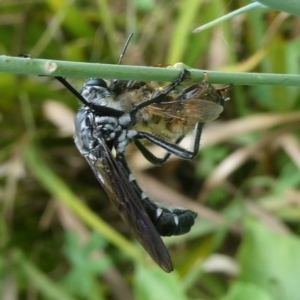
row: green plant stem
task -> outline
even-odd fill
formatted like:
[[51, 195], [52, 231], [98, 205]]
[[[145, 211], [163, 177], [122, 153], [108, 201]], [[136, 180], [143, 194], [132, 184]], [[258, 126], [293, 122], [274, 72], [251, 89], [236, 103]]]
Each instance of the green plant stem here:
[[258, 0], [257, 2], [261, 3], [261, 4], [280, 11], [284, 11], [289, 13], [293, 15], [300, 16], [300, 11], [299, 0]]
[[[9, 73], [35, 75], [51, 76], [74, 77], [88, 78], [92, 77], [96, 77], [108, 79], [143, 80], [168, 81], [172, 81], [176, 79], [179, 73], [179, 69], [171, 68], [145, 67], [139, 66], [113, 65], [106, 64], [88, 63], [62, 61], [4, 56], [0, 56], [0, 72], [5, 72]], [[300, 86], [300, 75], [292, 74], [278, 74], [256, 73], [229, 72], [198, 70], [187, 67], [191, 73], [193, 80], [196, 81], [202, 80], [204, 76], [204, 72], [208, 73], [208, 82], [215, 83], [241, 85], [272, 85], [295, 86]]]

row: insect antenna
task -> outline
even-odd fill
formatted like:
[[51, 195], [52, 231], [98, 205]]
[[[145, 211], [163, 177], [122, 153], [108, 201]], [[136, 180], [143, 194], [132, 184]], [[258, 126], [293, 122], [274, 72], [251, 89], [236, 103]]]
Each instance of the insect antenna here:
[[118, 65], [120, 65], [122, 61], [122, 59], [127, 49], [129, 43], [134, 33], [131, 33], [128, 38], [125, 44], [122, 52], [119, 58]]

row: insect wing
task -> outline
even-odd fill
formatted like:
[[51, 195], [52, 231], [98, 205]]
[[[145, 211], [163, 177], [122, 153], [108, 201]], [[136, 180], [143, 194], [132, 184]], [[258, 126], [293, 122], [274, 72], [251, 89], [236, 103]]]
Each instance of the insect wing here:
[[112, 155], [104, 140], [103, 139], [93, 154], [98, 160], [91, 159], [89, 156], [85, 156], [99, 182], [105, 190], [127, 224], [132, 228], [135, 235], [138, 240], [144, 248], [158, 265], [167, 272], [171, 272], [173, 268], [169, 253], [160, 236], [156, 230], [144, 208], [141, 202], [141, 198], [128, 179], [116, 160]]
[[224, 98], [221, 92], [222, 90], [217, 90], [205, 80], [201, 82], [190, 86], [178, 92], [179, 93], [174, 92], [169, 94], [165, 101], [161, 101], [146, 108], [150, 114], [181, 121], [191, 125], [198, 123], [205, 123], [216, 119], [223, 110]]
[[217, 119], [219, 115], [223, 110], [223, 106], [219, 104], [205, 100], [199, 99], [187, 99], [189, 100], [172, 101], [151, 105], [149, 107], [145, 107], [150, 114], [156, 115], [161, 117], [184, 121], [189, 124], [204, 123]]

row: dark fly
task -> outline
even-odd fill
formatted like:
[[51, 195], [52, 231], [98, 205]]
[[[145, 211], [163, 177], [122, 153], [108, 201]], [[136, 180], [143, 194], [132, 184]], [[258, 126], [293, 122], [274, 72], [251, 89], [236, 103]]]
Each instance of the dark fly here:
[[[139, 241], [155, 262], [167, 272], [171, 272], [173, 268], [169, 254], [160, 236], [167, 236], [183, 234], [189, 231], [196, 217], [196, 213], [182, 208], [169, 208], [163, 207], [151, 201], [139, 187], [128, 167], [124, 155], [126, 146], [133, 141], [149, 161], [158, 165], [167, 160], [171, 153], [187, 159], [193, 158], [198, 152], [202, 127], [205, 122], [217, 117], [222, 110], [225, 100], [220, 91], [215, 89], [205, 81], [180, 91], [175, 90], [190, 74], [186, 69], [182, 69], [177, 80], [162, 88], [153, 88], [154, 82], [149, 89], [148, 83], [114, 80], [109, 87], [104, 80], [94, 78], [88, 80], [79, 93], [63, 78], [57, 77], [84, 105], [75, 116], [75, 142], [78, 149], [88, 162], [98, 180], [107, 193], [125, 221], [132, 229]], [[196, 135], [193, 152], [181, 148], [178, 144], [184, 136], [192, 127], [196, 127]], [[163, 147], [167, 152], [163, 158], [156, 158], [143, 144], [144, 139]], [[136, 95], [141, 93], [141, 88], [147, 97], [141, 97], [140, 101], [136, 101]], [[180, 122], [182, 127], [187, 128], [178, 130], [174, 122]], [[165, 128], [154, 126], [162, 122]], [[185, 116], [185, 109], [189, 112], [189, 116]], [[192, 118], [192, 112], [199, 115]], [[153, 134], [153, 128], [156, 128], [157, 134]], [[177, 130], [171, 130], [173, 125]], [[144, 127], [144, 131], [138, 130]]]
[[[133, 141], [145, 158], [154, 164], [159, 165], [166, 161], [173, 154], [185, 159], [192, 159], [197, 155], [203, 126], [206, 122], [216, 119], [222, 111], [226, 100], [221, 93], [229, 88], [217, 89], [207, 83], [207, 74], [203, 81], [189, 86], [183, 89], [178, 89], [179, 85], [190, 76], [188, 69], [181, 69], [178, 78], [166, 87], [155, 82], [118, 80], [112, 80], [108, 86], [104, 80], [97, 78], [88, 79], [85, 84], [79, 92], [62, 77], [55, 77], [83, 103], [74, 120], [75, 126], [74, 137], [76, 146], [88, 162], [96, 177], [123, 218], [133, 231], [137, 239], [157, 264], [167, 272], [172, 272], [173, 266], [169, 253], [160, 236], [180, 235], [188, 232], [193, 225], [197, 214], [187, 209], [165, 207], [150, 200], [138, 185], [128, 166], [124, 155], [126, 146]], [[195, 136], [192, 151], [181, 148], [180, 143], [185, 135], [195, 128]], [[167, 151], [163, 157], [156, 157], [146, 146], [147, 142], [154, 143]], [[120, 57], [119, 64], [128, 44], [130, 36]], [[20, 56], [30, 58], [28, 54]]]
[[[227, 89], [217, 90], [204, 80], [198, 84], [194, 84], [184, 89], [178, 89], [179, 85], [190, 76], [188, 69], [181, 69], [177, 80], [168, 85], [163, 87], [153, 82], [118, 80], [112, 80], [109, 86], [103, 79], [89, 78], [79, 93], [63, 77], [55, 77], [84, 104], [75, 117], [75, 130], [74, 135], [75, 143], [81, 154], [85, 157], [98, 180], [116, 207], [126, 223], [131, 227], [137, 239], [157, 264], [167, 272], [171, 272], [173, 267], [169, 253], [160, 236], [180, 235], [188, 232], [193, 225], [197, 214], [184, 208], [168, 208], [151, 201], [138, 185], [127, 164], [124, 156], [126, 147], [129, 143], [133, 142], [147, 159], [154, 164], [160, 164], [166, 161], [171, 154], [187, 159], [191, 159], [198, 153], [201, 134], [204, 123], [216, 118], [223, 109], [225, 99], [221, 92]], [[179, 144], [186, 134], [195, 128], [196, 133], [192, 152], [182, 148]], [[161, 158], [157, 157], [145, 146], [145, 141], [153, 143], [165, 149], [167, 154]]]

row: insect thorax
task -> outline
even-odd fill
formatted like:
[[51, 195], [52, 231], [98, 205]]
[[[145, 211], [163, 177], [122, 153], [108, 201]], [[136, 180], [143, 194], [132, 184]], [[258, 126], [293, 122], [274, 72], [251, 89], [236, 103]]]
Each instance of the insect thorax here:
[[130, 95], [125, 93], [120, 94], [116, 94], [113, 90], [106, 86], [92, 85], [85, 84], [80, 91], [81, 95], [85, 98], [87, 102], [93, 105], [100, 107], [109, 107], [113, 109], [125, 112], [129, 111], [132, 106], [131, 104]]

